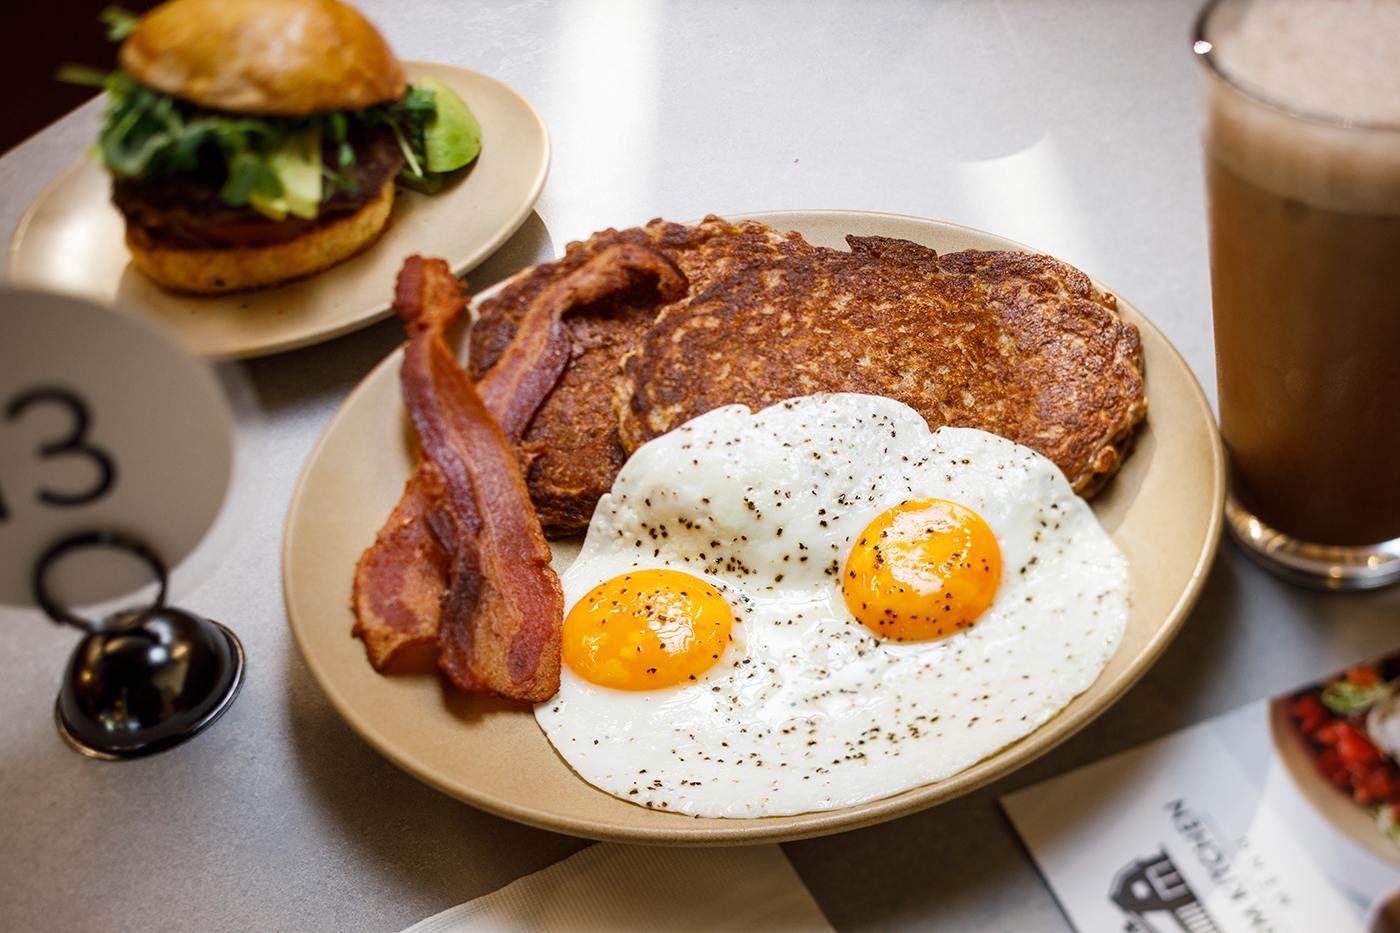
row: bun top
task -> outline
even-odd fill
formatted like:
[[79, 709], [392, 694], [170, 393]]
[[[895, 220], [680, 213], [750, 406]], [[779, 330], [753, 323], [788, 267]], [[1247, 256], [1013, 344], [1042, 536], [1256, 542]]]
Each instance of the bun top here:
[[406, 84], [403, 68], [379, 32], [356, 10], [335, 0], [169, 0], [142, 16], [119, 50], [119, 67], [144, 85], [209, 108], [261, 115], [302, 116], [324, 111], [358, 109], [403, 96]]

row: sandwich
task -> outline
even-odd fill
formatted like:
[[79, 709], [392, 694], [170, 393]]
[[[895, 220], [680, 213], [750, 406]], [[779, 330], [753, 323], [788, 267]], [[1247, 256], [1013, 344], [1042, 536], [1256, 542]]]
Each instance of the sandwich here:
[[137, 268], [157, 284], [172, 291], [205, 295], [272, 286], [320, 272], [369, 247], [388, 226], [397, 181], [430, 193], [442, 186], [443, 174], [464, 166], [480, 152], [480, 129], [465, 103], [447, 86], [428, 77], [408, 85], [403, 67], [378, 31], [360, 13], [336, 0], [170, 0], [138, 18], [128, 15], [111, 18], [113, 38], [122, 38], [117, 70], [103, 80], [111, 101], [96, 151], [113, 178], [113, 201], [126, 221], [126, 240]]

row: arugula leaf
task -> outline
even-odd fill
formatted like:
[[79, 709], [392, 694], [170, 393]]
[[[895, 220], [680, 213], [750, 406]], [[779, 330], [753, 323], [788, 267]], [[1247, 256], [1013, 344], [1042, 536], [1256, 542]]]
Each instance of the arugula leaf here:
[[359, 183], [352, 177], [335, 172], [323, 164], [321, 168], [322, 175], [327, 183], [322, 187], [322, 203], [328, 200], [337, 188], [345, 190], [352, 196], [358, 193]]
[[346, 168], [354, 163], [355, 155], [353, 148], [347, 141], [348, 127], [348, 120], [343, 112], [333, 112], [328, 115], [328, 127], [330, 131], [330, 140], [337, 145], [337, 163], [340, 168]]
[[107, 126], [99, 140], [99, 150], [105, 164], [117, 174], [134, 177], [143, 176], [164, 150], [177, 146], [184, 129], [172, 99], [149, 89], [140, 87], [126, 79], [131, 88], [108, 88], [114, 97], [114, 104], [108, 116]]
[[139, 19], [139, 15], [118, 5], [109, 5], [100, 12], [98, 16], [99, 21], [108, 25], [107, 37], [108, 41], [119, 42], [126, 38], [137, 26]]
[[436, 95], [434, 91], [416, 86], [409, 86], [406, 96], [401, 105], [404, 110], [422, 113], [426, 118], [436, 111]]
[[56, 80], [66, 83], [101, 88], [105, 88], [108, 76], [108, 72], [89, 66], [72, 63], [66, 63], [60, 67], [54, 76]]
[[221, 199], [230, 206], [247, 207], [253, 194], [271, 200], [282, 195], [282, 184], [264, 159], [246, 151], [235, 154], [230, 161], [228, 177], [220, 193]]

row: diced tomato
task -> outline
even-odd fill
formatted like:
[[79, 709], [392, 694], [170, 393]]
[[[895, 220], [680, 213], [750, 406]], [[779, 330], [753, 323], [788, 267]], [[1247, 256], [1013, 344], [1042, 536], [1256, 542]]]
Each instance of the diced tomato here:
[[1385, 800], [1391, 792], [1392, 780], [1386, 770], [1382, 767], [1371, 771], [1354, 784], [1354, 799], [1359, 803], [1366, 803]]
[[1317, 764], [1319, 771], [1328, 781], [1341, 788], [1350, 789], [1350, 775], [1343, 764], [1339, 755], [1333, 749], [1328, 749], [1318, 757]]
[[1320, 701], [1316, 695], [1308, 693], [1297, 698], [1290, 711], [1302, 732], [1306, 735], [1310, 734], [1331, 717], [1331, 713]]
[[1337, 752], [1350, 770], [1357, 771], [1356, 765], [1368, 769], [1381, 761], [1381, 753], [1370, 741], [1347, 723], [1349, 728], [1339, 736], [1336, 746]]
[[1311, 693], [1303, 693], [1296, 698], [1290, 710], [1295, 717], [1301, 718], [1312, 715], [1319, 710], [1326, 712], [1325, 708], [1321, 703], [1318, 697]]
[[1313, 740], [1327, 746], [1336, 746], [1342, 737], [1349, 731], [1354, 731], [1346, 721], [1334, 719], [1321, 726], [1312, 732], [1310, 736]]
[[1359, 665], [1348, 669], [1345, 673], [1345, 678], [1356, 686], [1363, 687], [1372, 686], [1380, 682], [1380, 677], [1375, 668], [1369, 665]]

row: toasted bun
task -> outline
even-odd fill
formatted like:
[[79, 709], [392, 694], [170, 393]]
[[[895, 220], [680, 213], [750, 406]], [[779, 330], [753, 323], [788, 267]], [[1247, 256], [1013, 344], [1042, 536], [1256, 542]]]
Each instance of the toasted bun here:
[[207, 295], [272, 286], [318, 273], [350, 257], [371, 245], [388, 225], [394, 194], [394, 182], [390, 179], [377, 197], [356, 213], [315, 229], [287, 243], [258, 247], [207, 249], [173, 247], [158, 244], [137, 228], [128, 227], [126, 240], [136, 267], [159, 286], [178, 292]]
[[169, 0], [144, 15], [122, 45], [117, 59], [121, 68], [142, 84], [206, 107], [259, 115], [303, 116], [321, 111], [359, 109], [402, 96], [407, 82], [401, 65], [378, 31], [358, 11], [335, 0]]

